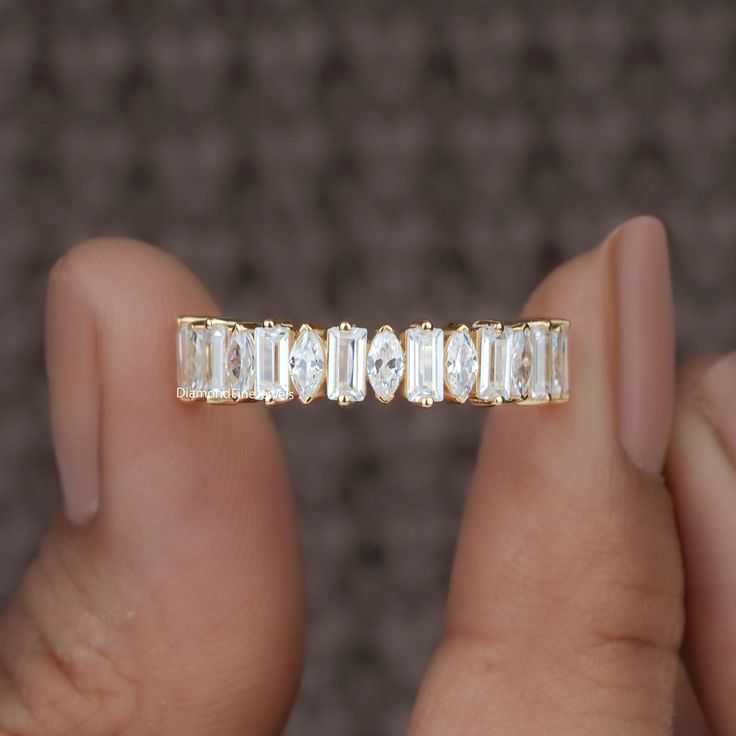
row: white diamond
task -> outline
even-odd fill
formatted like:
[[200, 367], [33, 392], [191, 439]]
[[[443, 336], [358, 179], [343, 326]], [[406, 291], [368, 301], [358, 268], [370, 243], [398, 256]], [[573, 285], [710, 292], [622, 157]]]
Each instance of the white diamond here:
[[290, 329], [286, 326], [278, 325], [274, 327], [258, 327], [254, 329], [255, 339], [256, 362], [255, 375], [255, 399], [262, 400], [286, 401], [289, 397], [289, 382], [288, 365]]
[[186, 392], [204, 391], [206, 387], [206, 339], [204, 325], [194, 325], [188, 322], [183, 322], [179, 325], [177, 334], [178, 370], [178, 387]]
[[376, 333], [372, 341], [368, 352], [367, 365], [368, 378], [377, 398], [385, 402], [391, 400], [399, 385], [404, 372], [404, 358], [400, 343], [393, 331], [384, 330]]
[[550, 393], [552, 397], [556, 399], [563, 398], [568, 398], [569, 394], [568, 361], [568, 339], [567, 328], [564, 324], [559, 331], [556, 330], [551, 332], [551, 347], [550, 352], [552, 365], [551, 370]]
[[469, 333], [466, 329], [454, 331], [447, 342], [446, 355], [446, 379], [448, 388], [455, 399], [461, 402], [466, 401], [476, 379], [478, 367], [478, 360], [477, 351]]
[[545, 400], [550, 392], [550, 374], [551, 362], [550, 358], [551, 346], [551, 335], [545, 326], [539, 325], [533, 325], [530, 332], [532, 353], [529, 395], [532, 400]]
[[509, 397], [506, 383], [506, 371], [508, 348], [512, 332], [506, 328], [497, 329], [488, 325], [482, 325], [480, 329], [480, 350], [477, 395], [481, 401], [493, 401], [499, 398], [507, 401]]
[[531, 351], [528, 331], [518, 328], [512, 331], [509, 354], [507, 360], [507, 388], [510, 399], [526, 398], [528, 394], [531, 371]]
[[289, 363], [291, 379], [301, 399], [307, 401], [313, 398], [322, 382], [324, 375], [324, 352], [321, 341], [312, 330], [303, 330], [292, 347]]
[[254, 374], [254, 343], [250, 332], [243, 330], [235, 329], [231, 337], [226, 356], [229, 386], [234, 399], [245, 398], [251, 390]]
[[207, 331], [208, 352], [209, 358], [208, 391], [211, 398], [222, 399], [226, 397], [227, 385], [226, 349], [228, 338], [228, 331], [226, 325], [216, 324], [209, 327]]
[[330, 400], [337, 400], [342, 396], [351, 401], [361, 401], [365, 398], [366, 376], [366, 359], [367, 329], [355, 327], [348, 329], [341, 329], [337, 327], [331, 327], [328, 331], [328, 362], [327, 395]]
[[443, 401], [443, 348], [444, 340], [442, 330], [438, 328], [426, 329], [416, 327], [406, 330], [406, 357], [407, 361], [406, 384], [406, 396], [410, 402], [421, 403], [423, 399], [430, 399], [435, 402]]

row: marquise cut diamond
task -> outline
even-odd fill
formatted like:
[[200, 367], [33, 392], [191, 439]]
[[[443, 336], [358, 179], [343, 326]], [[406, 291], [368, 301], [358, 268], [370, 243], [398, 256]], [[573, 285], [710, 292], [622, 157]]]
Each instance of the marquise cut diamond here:
[[302, 402], [310, 401], [314, 397], [322, 383], [324, 377], [325, 367], [324, 351], [321, 340], [312, 330], [303, 330], [293, 345], [289, 361], [289, 368], [292, 381]]
[[532, 359], [529, 334], [527, 329], [514, 328], [512, 332], [507, 363], [507, 385], [509, 397], [513, 399], [522, 399], [528, 396]]
[[472, 389], [476, 379], [478, 368], [478, 358], [476, 348], [467, 329], [453, 331], [447, 342], [446, 353], [446, 380], [448, 388], [453, 397], [460, 402], [466, 401]]
[[384, 329], [377, 332], [372, 341], [368, 352], [367, 363], [367, 372], [369, 381], [377, 398], [384, 402], [390, 401], [398, 388], [404, 373], [404, 357], [400, 342], [393, 331]]

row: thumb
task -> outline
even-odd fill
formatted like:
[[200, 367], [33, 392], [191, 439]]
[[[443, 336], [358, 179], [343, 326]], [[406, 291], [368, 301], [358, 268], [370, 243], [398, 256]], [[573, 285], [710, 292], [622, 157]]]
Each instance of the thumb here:
[[527, 311], [535, 316], [570, 317], [570, 402], [533, 409], [510, 407], [490, 411], [462, 526], [452, 577], [445, 635], [420, 692], [411, 732], [417, 736], [494, 733], [533, 734], [663, 734], [669, 732], [683, 622], [682, 575], [671, 501], [659, 475], [666, 448], [673, 403], [673, 323], [665, 236], [661, 225], [650, 219], [637, 219], [623, 226], [598, 248], [558, 268], [533, 295]]
[[50, 277], [47, 308], [47, 352], [54, 440], [63, 486], [66, 514], [48, 535], [0, 626], [0, 733], [54, 734], [188, 734], [273, 733], [281, 727], [293, 698], [300, 669], [303, 622], [302, 581], [294, 516], [284, 466], [274, 431], [263, 407], [251, 405], [232, 410], [178, 402], [175, 392], [174, 340], [176, 317], [183, 313], [214, 314], [214, 304], [198, 281], [176, 261], [159, 250], [134, 242], [108, 241], [79, 245], [58, 263]]

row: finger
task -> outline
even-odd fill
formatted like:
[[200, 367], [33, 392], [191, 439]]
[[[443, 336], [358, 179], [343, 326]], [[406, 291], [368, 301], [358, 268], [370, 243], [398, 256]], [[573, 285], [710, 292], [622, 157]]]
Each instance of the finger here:
[[721, 358], [700, 359], [683, 370], [679, 387], [676, 413], [666, 467], [667, 478], [673, 493], [685, 564], [687, 621], [686, 640], [686, 661], [695, 690], [715, 735], [736, 733], [736, 567], [736, 402], [736, 352]]
[[179, 402], [175, 395], [174, 322], [180, 313], [213, 313], [215, 307], [202, 286], [183, 266], [161, 251], [132, 241], [89, 242], [74, 249], [53, 268], [48, 289], [47, 348], [53, 430], [69, 522], [61, 519], [44, 542], [0, 628], [0, 659], [5, 676], [0, 687], [0, 733], [54, 734], [228, 734], [276, 732], [286, 717], [299, 675], [303, 626], [302, 579], [292, 503], [277, 438], [263, 407], [249, 405], [234, 409]]
[[683, 664], [679, 670], [675, 699], [675, 704], [673, 730], [674, 736], [713, 736], [702, 711], [700, 704], [693, 690], [689, 676]]
[[659, 222], [642, 217], [621, 227], [599, 248], [561, 267], [534, 293], [527, 307], [528, 314], [570, 317], [571, 400], [566, 404], [532, 409], [512, 407], [491, 411], [460, 533], [452, 579], [445, 634], [420, 693], [411, 731], [415, 736], [494, 733], [535, 734], [663, 734], [670, 728], [683, 618], [680, 563], [670, 500], [659, 476], [669, 430], [673, 396], [673, 321], [665, 234]]

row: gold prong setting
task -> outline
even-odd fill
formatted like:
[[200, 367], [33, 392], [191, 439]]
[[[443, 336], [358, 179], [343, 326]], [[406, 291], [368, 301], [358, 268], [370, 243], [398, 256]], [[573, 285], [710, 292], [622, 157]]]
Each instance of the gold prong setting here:
[[398, 336], [389, 324], [379, 326], [368, 345], [367, 330], [348, 320], [326, 330], [304, 322], [297, 331], [291, 323], [268, 318], [259, 323], [202, 317], [180, 317], [177, 328], [177, 396], [184, 401], [202, 400], [219, 404], [259, 401], [270, 407], [298, 398], [306, 406], [325, 396], [344, 408], [365, 400], [367, 382], [380, 403], [388, 404], [400, 393], [415, 406], [428, 408], [444, 401], [490, 407], [508, 403], [531, 405], [566, 402], [569, 397], [568, 320], [542, 318], [513, 321], [479, 320], [471, 324], [453, 323], [441, 330], [425, 319], [414, 323]]

